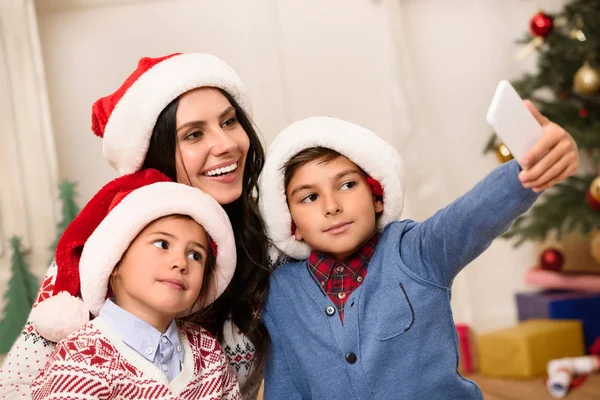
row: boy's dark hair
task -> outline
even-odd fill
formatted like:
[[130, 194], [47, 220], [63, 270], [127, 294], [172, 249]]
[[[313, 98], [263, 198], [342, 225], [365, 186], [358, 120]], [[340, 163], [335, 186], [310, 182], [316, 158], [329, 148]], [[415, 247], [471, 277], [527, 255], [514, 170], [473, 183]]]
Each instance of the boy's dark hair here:
[[284, 188], [287, 190], [288, 185], [298, 168], [314, 160], [322, 160], [322, 162], [329, 162], [343, 155], [342, 154], [332, 149], [319, 146], [305, 149], [295, 155], [286, 162], [282, 168], [284, 173]]

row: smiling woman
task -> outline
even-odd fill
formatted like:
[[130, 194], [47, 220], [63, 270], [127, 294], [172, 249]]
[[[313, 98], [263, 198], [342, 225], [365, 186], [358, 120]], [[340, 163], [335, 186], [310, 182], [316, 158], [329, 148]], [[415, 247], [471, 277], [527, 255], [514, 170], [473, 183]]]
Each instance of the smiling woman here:
[[[270, 272], [267, 255], [267, 239], [264, 232], [264, 224], [258, 210], [256, 191], [257, 181], [264, 162], [264, 150], [250, 117], [252, 109], [246, 89], [238, 75], [223, 61], [212, 55], [204, 53], [170, 54], [159, 58], [143, 58], [133, 72], [115, 92], [95, 102], [92, 109], [92, 128], [95, 134], [103, 138], [103, 148], [106, 159], [122, 175], [149, 168], [156, 169], [175, 181], [199, 188], [222, 205], [232, 225], [236, 246], [237, 265], [229, 286], [204, 314], [192, 314], [187, 318], [208, 328], [218, 339], [237, 377], [242, 395], [246, 399], [256, 398], [262, 376], [262, 365], [268, 342], [268, 333], [258, 316], [267, 292]], [[29, 386], [45, 363], [55, 344], [40, 335], [29, 321], [9, 355], [9, 359], [26, 356], [39, 362], [23, 365], [16, 361], [0, 371], [0, 383], [10, 392], [28, 393]], [[54, 263], [45, 278], [50, 286], [55, 283], [57, 267]], [[39, 293], [38, 302], [47, 298], [49, 293]]]

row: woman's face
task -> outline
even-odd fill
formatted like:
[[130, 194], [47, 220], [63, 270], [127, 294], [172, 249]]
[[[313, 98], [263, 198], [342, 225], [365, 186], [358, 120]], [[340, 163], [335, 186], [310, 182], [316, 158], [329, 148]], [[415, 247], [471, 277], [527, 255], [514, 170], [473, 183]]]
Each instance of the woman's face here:
[[198, 188], [211, 196], [222, 205], [228, 204], [238, 199], [242, 193], [244, 169], [250, 143], [249, 137], [237, 119], [235, 109], [218, 89], [205, 87], [187, 92], [180, 97], [176, 117], [177, 152], [176, 156], [177, 176], [178, 181]]

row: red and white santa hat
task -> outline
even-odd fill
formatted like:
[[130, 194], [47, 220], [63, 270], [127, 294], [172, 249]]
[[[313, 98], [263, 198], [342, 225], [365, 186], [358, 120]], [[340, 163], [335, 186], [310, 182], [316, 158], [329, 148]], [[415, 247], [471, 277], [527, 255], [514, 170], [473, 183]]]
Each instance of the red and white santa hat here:
[[234, 237], [228, 216], [219, 204], [210, 196], [196, 188], [173, 182], [165, 175], [153, 169], [146, 169], [120, 177], [105, 185], [88, 203], [67, 228], [59, 241], [56, 252], [57, 274], [52, 296], [42, 301], [32, 310], [31, 320], [40, 335], [51, 341], [58, 341], [77, 329], [89, 320], [89, 314], [97, 316], [106, 299], [110, 275], [133, 240], [152, 221], [168, 215], [187, 215], [203, 226], [209, 237], [216, 256], [216, 266], [206, 300], [198, 308], [209, 305], [226, 289], [233, 275], [236, 264], [236, 251]]
[[340, 119], [328, 117], [311, 117], [293, 123], [282, 130], [268, 149], [266, 160], [259, 182], [260, 195], [259, 206], [266, 225], [269, 237], [275, 247], [270, 250], [270, 258], [275, 259], [281, 256], [278, 251], [289, 257], [296, 259], [307, 259], [311, 250], [305, 242], [295, 240], [292, 229], [292, 221], [287, 202], [284, 184], [284, 165], [294, 156], [303, 150], [313, 147], [325, 147], [335, 150], [359, 166], [370, 178], [369, 183], [372, 188], [383, 188], [384, 210], [378, 219], [378, 227], [380, 231], [390, 222], [400, 220], [404, 202], [404, 182], [405, 176], [404, 163], [397, 151], [380, 137], [368, 129]]
[[145, 159], [153, 129], [160, 114], [169, 103], [186, 92], [201, 87], [213, 87], [221, 89], [228, 93], [248, 115], [252, 114], [251, 103], [245, 87], [240, 78], [230, 66], [212, 54], [204, 53], [178, 53], [158, 58], [145, 57], [140, 60], [136, 69], [114, 93], [96, 101], [92, 108], [92, 130], [98, 136], [103, 138], [103, 151], [108, 162], [122, 175], [132, 173], [140, 169]]

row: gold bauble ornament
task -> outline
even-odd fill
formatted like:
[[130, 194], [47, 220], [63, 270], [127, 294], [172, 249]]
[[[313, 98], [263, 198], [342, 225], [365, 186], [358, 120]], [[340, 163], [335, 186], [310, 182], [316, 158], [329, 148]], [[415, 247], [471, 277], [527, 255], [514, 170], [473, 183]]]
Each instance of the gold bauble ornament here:
[[592, 233], [590, 241], [590, 252], [592, 256], [596, 261], [596, 262], [600, 263], [600, 231], [595, 231], [597, 232]]
[[495, 152], [497, 158], [500, 163], [504, 163], [513, 159], [513, 157], [509, 150], [504, 143], [501, 143], [496, 147]]
[[583, 96], [587, 96], [596, 94], [600, 89], [600, 72], [594, 68], [588, 63], [586, 62], [576, 73], [574, 77], [573, 84], [574, 91], [578, 94]]

